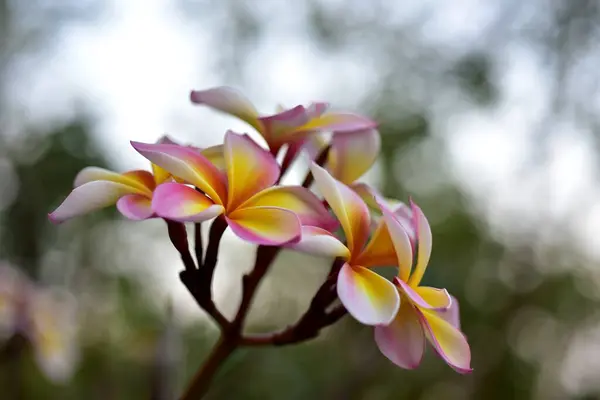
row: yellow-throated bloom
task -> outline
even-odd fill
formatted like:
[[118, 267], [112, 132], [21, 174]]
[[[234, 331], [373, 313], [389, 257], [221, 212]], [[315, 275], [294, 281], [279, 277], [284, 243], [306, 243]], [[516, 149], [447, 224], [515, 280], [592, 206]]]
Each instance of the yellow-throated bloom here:
[[396, 261], [395, 251], [383, 219], [376, 227], [370, 239], [370, 216], [367, 206], [359, 196], [346, 185], [336, 180], [323, 168], [313, 164], [311, 169], [317, 187], [339, 220], [346, 239], [346, 245], [329, 232], [321, 228], [308, 226], [303, 228], [301, 242], [290, 246], [295, 249], [315, 254], [339, 257], [345, 260], [337, 278], [337, 292], [341, 301], [351, 315], [360, 322], [371, 325], [388, 324], [393, 320], [397, 313], [400, 303], [400, 296], [393, 283], [371, 270], [372, 267], [393, 265]]
[[[272, 154], [277, 154], [283, 145], [289, 145], [286, 157], [289, 163], [294, 158], [310, 134], [321, 132], [336, 132], [336, 140], [333, 147], [341, 146], [339, 152], [345, 152], [350, 147], [358, 149], [365, 143], [365, 138], [369, 142], [368, 146], [373, 147], [371, 141], [375, 140], [378, 149], [379, 137], [376, 129], [376, 123], [368, 118], [353, 113], [328, 111], [328, 104], [321, 102], [312, 103], [307, 107], [300, 105], [287, 110], [280, 108], [280, 112], [273, 115], [261, 115], [250, 101], [236, 90], [230, 87], [218, 87], [205, 90], [191, 92], [191, 101], [196, 104], [201, 104], [237, 117], [246, 122], [257, 130], [263, 137], [267, 143]], [[337, 132], [356, 132], [360, 134], [341, 137], [337, 137]]]
[[[162, 183], [171, 179], [171, 175], [153, 163], [152, 173], [144, 170], [136, 170], [123, 173], [119, 173], [96, 167], [86, 167], [77, 175], [74, 181], [74, 189], [55, 211], [49, 214], [49, 219], [55, 223], [60, 223], [68, 219], [116, 204], [118, 211], [127, 218], [134, 220], [142, 220], [156, 216], [151, 208], [151, 202], [155, 188]], [[202, 150], [198, 149], [193, 150], [202, 153], [218, 166], [221, 162], [222, 152], [220, 145]], [[165, 137], [160, 139], [158, 143], [165, 144], [173, 144], [173, 142]]]
[[280, 170], [276, 160], [269, 152], [259, 146], [247, 136], [228, 132], [225, 137], [223, 148], [225, 173], [221, 171], [203, 155], [186, 147], [168, 144], [147, 144], [132, 142], [133, 147], [150, 161], [198, 189], [180, 183], [164, 183], [156, 188], [152, 201], [152, 209], [158, 216], [175, 221], [201, 222], [223, 214], [229, 226], [236, 235], [243, 239], [256, 244], [277, 245], [296, 241], [300, 237], [302, 225], [315, 225], [330, 230], [337, 224], [314, 194], [301, 186], [274, 186], [279, 177]]
[[[388, 206], [381, 204], [383, 215], [382, 219], [386, 224], [398, 258], [399, 273], [394, 282], [401, 299], [401, 306], [393, 321], [388, 326], [375, 326], [375, 340], [382, 353], [398, 366], [409, 369], [416, 368], [420, 363], [423, 354], [426, 337], [437, 353], [453, 368], [460, 373], [467, 373], [471, 371], [470, 362], [471, 357], [469, 345], [460, 328], [457, 301], [444, 290], [420, 285], [431, 255], [432, 243], [432, 236], [429, 224], [421, 209], [411, 201], [410, 210], [405, 207], [393, 212]], [[416, 263], [412, 271], [413, 253], [416, 253]]]

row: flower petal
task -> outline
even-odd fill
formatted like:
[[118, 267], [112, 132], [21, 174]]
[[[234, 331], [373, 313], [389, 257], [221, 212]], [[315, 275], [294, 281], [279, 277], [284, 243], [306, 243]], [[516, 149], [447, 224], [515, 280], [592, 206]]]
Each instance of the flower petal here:
[[275, 207], [254, 207], [238, 209], [226, 216], [229, 226], [236, 235], [242, 239], [255, 244], [264, 245], [271, 245], [275, 246], [290, 243], [299, 240], [301, 233], [301, 225], [299, 219], [293, 212]]
[[368, 238], [370, 223], [368, 208], [355, 192], [341, 182], [337, 181], [324, 169], [313, 163], [311, 169], [316, 185], [341, 223], [351, 253], [355, 258], [359, 255]]
[[216, 204], [210, 199], [201, 193], [190, 187], [185, 185], [171, 182], [172, 183], [164, 183], [156, 188], [152, 201], [152, 210], [159, 216], [163, 218], [181, 222], [202, 222], [213, 218], [223, 213], [224, 209], [221, 205]]
[[268, 143], [272, 151], [276, 150], [282, 145], [287, 142], [291, 142], [291, 134], [296, 131], [299, 127], [304, 125], [309, 121], [310, 117], [305, 107], [301, 105], [295, 107], [276, 114], [259, 118], [264, 128], [263, 135]]
[[384, 278], [366, 268], [359, 266], [351, 266], [346, 262], [342, 267], [338, 276], [337, 283], [337, 290], [339, 298], [350, 314], [361, 323], [369, 325], [387, 325], [393, 320], [397, 313], [400, 305], [400, 297], [398, 292], [393, 284]]
[[232, 211], [243, 203], [262, 190], [275, 184], [279, 176], [280, 171], [276, 159], [266, 150], [262, 148], [246, 135], [239, 135], [230, 131], [226, 133], [224, 141], [224, 151], [228, 182], [228, 195], [227, 210]]
[[118, 173], [98, 167], [86, 167], [78, 173], [74, 181], [74, 187], [78, 187], [86, 183], [97, 181], [108, 181], [122, 184], [136, 189], [137, 193], [151, 195], [152, 191], [148, 187], [143, 180], [137, 179], [133, 173], [142, 171], [130, 171], [130, 176]]
[[144, 170], [134, 170], [123, 173], [124, 177], [132, 179], [138, 182], [152, 192], [156, 186], [155, 179], [152, 173]]
[[331, 147], [329, 154], [327, 168], [335, 178], [346, 184], [350, 184], [360, 177], [369, 170], [377, 158], [380, 148], [381, 142], [379, 132], [373, 128], [368, 130], [336, 133], [332, 138]]
[[133, 194], [131, 195], [126, 195], [120, 198], [117, 202], [117, 208], [121, 214], [130, 219], [135, 220], [143, 220], [152, 217], [154, 213], [151, 207], [151, 200], [147, 197]]
[[49, 219], [54, 223], [60, 223], [73, 217], [86, 214], [92, 211], [98, 210], [115, 204], [120, 197], [129, 194], [139, 194], [137, 189], [130, 186], [119, 183], [101, 180], [97, 180], [82, 184], [74, 189], [56, 210], [48, 215]]
[[338, 239], [332, 234], [324, 229], [312, 226], [303, 226], [300, 241], [288, 246], [289, 248], [303, 252], [328, 257], [340, 257], [344, 259], [348, 259], [350, 255], [348, 248]]
[[458, 300], [454, 296], [450, 295], [451, 300], [451, 304], [446, 310], [442, 311], [437, 311], [437, 315], [442, 318], [448, 322], [457, 329], [460, 329], [460, 313]]
[[335, 230], [339, 225], [337, 221], [328, 211], [323, 205], [321, 201], [309, 190], [300, 186], [279, 186], [265, 189], [258, 193], [240, 206], [242, 208], [267, 206], [272, 207], [277, 207], [293, 211], [298, 217], [303, 225], [319, 227], [331, 231]]
[[132, 146], [141, 154], [153, 163], [166, 170], [175, 176], [197, 187], [219, 204], [223, 204], [226, 202], [227, 194], [225, 179], [222, 173], [206, 158], [197, 151], [189, 147], [169, 144], [148, 144], [136, 142], [131, 142]]
[[341, 132], [356, 131], [361, 130], [374, 129], [377, 127], [377, 123], [363, 116], [351, 113], [328, 112], [320, 115], [319, 117], [310, 119], [309, 121], [297, 129], [299, 132], [318, 131]]
[[395, 278], [394, 283], [399, 287], [401, 291], [413, 304], [422, 309], [446, 311], [451, 306], [451, 297], [445, 289], [439, 289], [424, 287], [413, 288], [405, 282], [398, 278]]
[[417, 314], [412, 305], [407, 301], [403, 301], [396, 316], [389, 326], [376, 326], [374, 329], [375, 339], [376, 343], [382, 354], [395, 364], [402, 368], [409, 369], [416, 369], [420, 364], [423, 356], [425, 343], [425, 336]]
[[420, 208], [411, 200], [410, 202], [412, 211], [413, 221], [413, 225], [415, 228], [417, 240], [417, 260], [415, 268], [408, 282], [411, 286], [415, 287], [418, 286], [421, 281], [429, 262], [432, 249], [432, 235], [430, 226], [427, 219]]
[[438, 315], [435, 311], [423, 310], [422, 309], [417, 311], [420, 316], [421, 323], [426, 333], [426, 336], [438, 354], [454, 369], [460, 373], [470, 373], [472, 370], [470, 366], [471, 354], [469, 345], [463, 333]]
[[368, 243], [360, 255], [356, 260], [357, 264], [367, 267], [382, 266], [390, 266], [398, 264], [397, 263], [396, 251], [385, 222], [382, 218], [378, 223]]
[[258, 112], [250, 101], [238, 91], [233, 88], [223, 86], [200, 91], [192, 91], [190, 97], [192, 103], [204, 105], [228, 114], [238, 117], [252, 126], [259, 132], [263, 129], [258, 119], [260, 117]]
[[205, 157], [214, 165], [221, 171], [225, 171], [226, 165], [225, 167], [224, 149], [224, 145], [217, 145], [209, 147], [200, 150], [201, 154]]
[[392, 212], [387, 206], [380, 204], [380, 208], [383, 214], [383, 220], [384, 220], [390, 235], [395, 251], [399, 270], [398, 275], [401, 281], [407, 282], [409, 278], [413, 260], [413, 254], [411, 243], [406, 231]]

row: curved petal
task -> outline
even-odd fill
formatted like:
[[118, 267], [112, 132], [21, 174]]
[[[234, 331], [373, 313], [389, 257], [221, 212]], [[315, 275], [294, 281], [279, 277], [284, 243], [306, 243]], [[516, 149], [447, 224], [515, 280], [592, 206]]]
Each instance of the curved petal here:
[[360, 255], [356, 260], [357, 264], [367, 267], [386, 266], [396, 265], [397, 261], [396, 252], [385, 221], [382, 218], [378, 223], [368, 243]]
[[348, 248], [331, 233], [321, 228], [310, 226], [303, 226], [300, 241], [294, 244], [288, 245], [289, 248], [307, 253], [329, 257], [340, 257], [344, 259], [348, 259], [350, 255]]
[[328, 211], [323, 205], [321, 201], [309, 190], [300, 186], [281, 186], [268, 188], [258, 193], [239, 207], [243, 208], [268, 206], [269, 207], [277, 207], [293, 211], [298, 217], [303, 225], [319, 227], [331, 231], [336, 229], [339, 225], [337, 221]]
[[401, 291], [413, 304], [422, 309], [445, 311], [449, 308], [452, 302], [449, 293], [444, 289], [438, 289], [427, 287], [423, 287], [413, 288], [405, 282], [395, 277], [394, 283], [399, 287]]
[[151, 200], [147, 197], [139, 195], [125, 195], [118, 200], [116, 205], [119, 212], [127, 218], [134, 220], [143, 220], [152, 217], [154, 213], [151, 206]]
[[48, 215], [49, 219], [54, 223], [59, 223], [76, 216], [83, 215], [96, 210], [115, 204], [120, 197], [129, 194], [137, 194], [138, 190], [124, 184], [107, 181], [100, 180], [89, 182], [76, 187], [68, 196], [57, 209]]
[[398, 275], [401, 281], [407, 282], [409, 278], [413, 260], [412, 247], [408, 236], [405, 230], [396, 217], [385, 205], [380, 204], [380, 208], [383, 214], [383, 220], [384, 220], [391, 238], [395, 251], [399, 270]]
[[205, 157], [214, 165], [221, 171], [225, 171], [224, 145], [216, 145], [214, 146], [208, 147], [200, 150], [201, 154]]
[[[141, 194], [151, 195], [152, 191], [141, 181], [133, 176], [128, 176], [98, 167], [86, 167], [78, 173], [74, 181], [74, 187], [78, 187], [84, 184], [95, 181], [107, 181], [122, 184], [134, 188]], [[131, 170], [130, 174], [136, 172]]]
[[471, 354], [469, 345], [464, 334], [450, 323], [438, 316], [435, 311], [421, 310], [417, 310], [422, 325], [425, 331], [426, 336], [438, 354], [454, 369], [460, 373], [469, 373], [473, 370], [470, 366]]
[[196, 90], [191, 92], [190, 99], [193, 103], [206, 106], [237, 117], [251, 125], [259, 132], [263, 129], [258, 119], [260, 117], [258, 112], [250, 101], [238, 91], [234, 88], [222, 86], [204, 90]]
[[217, 204], [225, 204], [227, 196], [227, 190], [224, 176], [212, 163], [197, 151], [191, 148], [183, 146], [168, 144], [147, 144], [136, 142], [131, 142], [132, 146], [141, 154], [153, 163], [166, 170], [175, 176], [197, 187], [213, 199]]
[[206, 196], [192, 188], [182, 184], [176, 183], [164, 183], [155, 190], [152, 202], [152, 210], [159, 216], [163, 218], [181, 222], [202, 222], [213, 218], [223, 213], [224, 209], [221, 205], [216, 204]]
[[408, 282], [411, 286], [415, 287], [418, 286], [421, 281], [429, 262], [432, 249], [432, 235], [430, 226], [427, 219], [420, 208], [411, 200], [410, 202], [412, 211], [413, 221], [413, 225], [415, 228], [417, 240], [417, 260], [415, 268]]
[[134, 170], [123, 173], [124, 177], [132, 179], [138, 182], [152, 192], [156, 186], [155, 179], [152, 173], [144, 170]]
[[381, 140], [378, 130], [373, 129], [367, 130], [337, 133], [332, 137], [331, 148], [329, 154], [327, 168], [335, 178], [346, 184], [350, 184], [367, 172], [376, 160], [380, 150]]
[[249, 208], [238, 209], [226, 216], [229, 226], [236, 235], [242, 239], [255, 244], [264, 245], [271, 245], [275, 246], [290, 243], [299, 240], [301, 233], [301, 225], [299, 219], [293, 212], [275, 207], [253, 207]]
[[280, 171], [276, 159], [266, 150], [262, 148], [246, 135], [239, 135], [229, 131], [225, 134], [224, 145], [224, 151], [228, 183], [228, 195], [227, 210], [232, 211], [260, 191], [275, 184], [279, 176]]
[[423, 356], [425, 343], [425, 336], [417, 314], [410, 302], [403, 301], [397, 315], [390, 325], [386, 326], [376, 326], [374, 329], [375, 340], [378, 347], [382, 354], [395, 364], [404, 369], [416, 369], [420, 364]]
[[368, 208], [355, 192], [345, 185], [337, 181], [324, 169], [313, 163], [311, 170], [318, 188], [341, 223], [351, 253], [353, 257], [357, 257], [368, 239], [370, 222]]
[[329, 112], [320, 115], [319, 117], [310, 119], [309, 121], [297, 129], [297, 131], [320, 131], [341, 132], [356, 131], [361, 130], [374, 129], [377, 127], [377, 123], [366, 117], [351, 113]]
[[348, 311], [355, 319], [364, 324], [371, 325], [387, 325], [393, 320], [397, 313], [400, 305], [400, 297], [398, 292], [394, 285], [384, 278], [366, 268], [359, 266], [351, 266], [346, 262], [342, 267], [338, 276], [337, 283], [337, 290], [339, 298]]
[[458, 300], [453, 296], [449, 295], [451, 299], [451, 303], [449, 307], [445, 310], [441, 311], [437, 311], [437, 315], [448, 322], [457, 329], [460, 329], [460, 313]]
[[291, 140], [291, 134], [309, 121], [310, 117], [305, 107], [301, 105], [295, 107], [276, 114], [259, 118], [264, 128], [263, 135], [268, 143], [272, 151], [281, 145]]

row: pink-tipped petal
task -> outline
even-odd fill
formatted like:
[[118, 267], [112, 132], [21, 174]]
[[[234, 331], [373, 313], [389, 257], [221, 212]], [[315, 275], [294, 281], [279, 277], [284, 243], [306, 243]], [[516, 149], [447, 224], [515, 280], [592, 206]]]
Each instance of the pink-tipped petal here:
[[350, 255], [348, 248], [338, 239], [331, 233], [321, 228], [310, 226], [303, 226], [302, 231], [301, 238], [299, 242], [289, 245], [289, 248], [311, 254], [324, 256], [327, 257], [340, 257], [344, 259], [348, 259]]
[[224, 149], [224, 145], [216, 145], [214, 146], [208, 147], [200, 150], [201, 154], [205, 157], [214, 165], [221, 171], [225, 171], [226, 165], [225, 166]]
[[422, 309], [416, 311], [419, 315], [421, 323], [426, 333], [426, 336], [436, 351], [449, 365], [459, 373], [469, 373], [473, 370], [470, 366], [471, 356], [470, 347], [464, 334], [450, 323], [438, 316], [436, 312]]
[[337, 221], [327, 210], [316, 196], [306, 188], [299, 186], [278, 186], [263, 190], [241, 205], [241, 208], [256, 207], [277, 207], [293, 211], [298, 217], [303, 225], [319, 227], [331, 231], [335, 230], [339, 225]]
[[329, 154], [327, 168], [335, 178], [346, 184], [350, 184], [367, 172], [376, 160], [379, 153], [381, 142], [379, 132], [373, 129], [362, 131], [342, 132], [334, 134], [331, 144], [331, 148]]
[[216, 204], [210, 199], [201, 193], [192, 188], [182, 184], [176, 183], [164, 183], [155, 190], [152, 202], [152, 209], [159, 217], [181, 222], [202, 222], [213, 218], [223, 213], [224, 209], [223, 206]]
[[228, 182], [228, 195], [227, 210], [232, 211], [238, 207], [260, 191], [274, 185], [278, 178], [280, 170], [276, 160], [268, 151], [262, 148], [246, 135], [239, 135], [230, 131], [226, 133], [224, 143], [224, 151]]
[[120, 183], [99, 180], [89, 182], [76, 187], [56, 210], [48, 215], [49, 219], [54, 223], [60, 223], [73, 217], [83, 215], [115, 204], [120, 197], [129, 194], [138, 194], [136, 189]]
[[445, 311], [451, 306], [451, 297], [445, 289], [438, 289], [427, 287], [423, 287], [413, 288], [399, 278], [395, 278], [394, 282], [399, 288], [402, 293], [416, 306], [423, 309]]
[[[74, 181], [74, 187], [78, 187], [84, 184], [95, 181], [107, 181], [122, 184], [134, 188], [137, 193], [151, 195], [152, 191], [144, 182], [134, 176], [128, 176], [98, 167], [86, 167], [78, 173]], [[142, 172], [140, 171], [131, 171], [130, 174], [133, 172]]]
[[143, 220], [152, 217], [154, 213], [151, 206], [151, 200], [147, 197], [139, 195], [127, 195], [122, 197], [118, 200], [116, 205], [119, 212], [127, 218], [133, 220]]
[[137, 182], [142, 185], [146, 188], [151, 192], [155, 189], [156, 186], [155, 179], [152, 173], [144, 170], [134, 170], [123, 173], [124, 177], [131, 179]]
[[227, 193], [225, 177], [208, 159], [192, 148], [177, 145], [165, 144], [147, 144], [136, 142], [131, 142], [132, 146], [141, 154], [153, 163], [164, 169], [173, 175], [197, 187], [219, 204], [226, 203]]
[[328, 109], [329, 108], [329, 104], [325, 102], [313, 102], [307, 108], [306, 107], [309, 118], [317, 118], [323, 115]]
[[234, 88], [222, 86], [205, 90], [196, 90], [191, 92], [190, 97], [193, 104], [205, 105], [214, 109], [237, 117], [251, 125], [258, 131], [262, 131], [262, 126], [258, 120], [259, 114], [252, 103], [244, 96]]
[[384, 220], [391, 238], [395, 251], [399, 270], [398, 275], [401, 281], [407, 282], [409, 278], [413, 260], [412, 247], [407, 233], [396, 217], [387, 206], [380, 204], [380, 208], [383, 214], [383, 220]]
[[391, 266], [397, 264], [396, 252], [387, 227], [384, 220], [382, 218], [377, 224], [375, 229], [368, 243], [360, 255], [356, 260], [357, 264], [367, 267], [384, 266]]
[[293, 212], [275, 207], [254, 207], [248, 208], [238, 209], [227, 215], [227, 221], [229, 226], [236, 235], [242, 239], [255, 244], [276, 246], [295, 242], [300, 239], [301, 231], [301, 225], [299, 219]]
[[349, 249], [354, 257], [358, 257], [368, 238], [370, 223], [370, 218], [367, 206], [365, 204], [355, 192], [341, 182], [337, 181], [324, 169], [313, 163], [311, 169], [317, 188], [324, 197], [339, 220], [346, 237]]
[[337, 291], [341, 302], [355, 319], [364, 324], [371, 325], [387, 325], [393, 320], [397, 313], [400, 305], [400, 297], [398, 292], [393, 284], [384, 278], [366, 268], [359, 266], [351, 266], [346, 263], [342, 267], [338, 276], [337, 283]]
[[305, 107], [301, 105], [295, 107], [270, 116], [260, 117], [260, 121], [264, 127], [263, 135], [273, 151], [273, 146], [277, 147], [285, 143], [290, 139], [293, 132], [308, 122], [310, 118]]
[[341, 132], [375, 129], [377, 127], [377, 123], [366, 117], [351, 113], [327, 112], [316, 118], [313, 118], [305, 124], [297, 129], [300, 131], [318, 131]]
[[411, 205], [413, 220], [413, 225], [415, 228], [417, 240], [417, 260], [415, 268], [408, 282], [411, 286], [415, 287], [418, 286], [421, 281], [429, 262], [432, 249], [432, 232], [428, 221], [420, 208], [411, 200]]
[[450, 295], [451, 300], [451, 304], [446, 310], [437, 312], [437, 315], [448, 322], [457, 329], [461, 330], [460, 319], [460, 312], [458, 300], [454, 296]]
[[416, 369], [420, 364], [423, 356], [425, 343], [425, 336], [414, 307], [407, 301], [402, 301], [397, 317], [387, 326], [376, 326], [374, 329], [375, 339], [376, 343], [382, 354], [395, 364], [404, 369]]

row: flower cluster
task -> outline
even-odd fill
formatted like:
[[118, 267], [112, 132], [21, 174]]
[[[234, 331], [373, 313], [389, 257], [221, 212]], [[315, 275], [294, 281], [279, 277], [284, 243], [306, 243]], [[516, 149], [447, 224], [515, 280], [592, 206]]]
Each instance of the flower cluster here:
[[[160, 217], [170, 223], [201, 222], [215, 218], [241, 239], [258, 245], [292, 249], [336, 258], [339, 264], [332, 285], [343, 307], [358, 321], [374, 327], [376, 343], [383, 354], [398, 366], [411, 369], [420, 365], [426, 338], [438, 354], [455, 370], [462, 373], [470, 371], [470, 348], [460, 329], [457, 301], [444, 290], [420, 285], [432, 250], [432, 234], [426, 217], [417, 205], [389, 201], [365, 184], [356, 182], [374, 163], [380, 148], [380, 138], [374, 121], [355, 114], [329, 111], [326, 103], [315, 103], [283, 110], [273, 115], [261, 115], [247, 99], [232, 88], [220, 87], [191, 93], [191, 101], [232, 115], [248, 123], [265, 139], [269, 149], [264, 149], [247, 135], [227, 131], [223, 145], [204, 149], [178, 144], [164, 138], [155, 144], [132, 142], [132, 146], [151, 163], [152, 172], [136, 170], [120, 174], [97, 168], [86, 168], [76, 177], [73, 191], [49, 217], [56, 223], [115, 203], [125, 217], [135, 220]], [[302, 150], [313, 158], [308, 178], [302, 186], [280, 185], [279, 181]], [[375, 272], [377, 267], [397, 265], [398, 275], [391, 281]], [[313, 180], [322, 199], [308, 189]], [[281, 165], [276, 161], [279, 154], [283, 155]]]
[[15, 268], [5, 263], [0, 263], [0, 341], [6, 346], [10, 346], [10, 341], [20, 336], [25, 338], [33, 350], [38, 365], [47, 378], [54, 382], [63, 382], [71, 377], [77, 360], [76, 335], [76, 312], [75, 303], [70, 294], [36, 285], [29, 280]]

